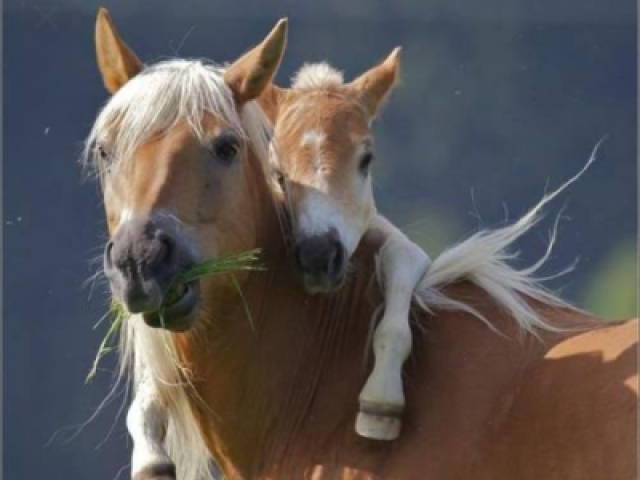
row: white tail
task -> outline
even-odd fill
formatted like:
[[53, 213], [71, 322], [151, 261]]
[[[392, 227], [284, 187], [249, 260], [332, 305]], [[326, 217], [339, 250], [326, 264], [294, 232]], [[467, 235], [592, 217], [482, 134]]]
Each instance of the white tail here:
[[495, 300], [498, 305], [509, 313], [523, 331], [535, 334], [537, 330], [547, 330], [556, 331], [561, 329], [545, 321], [528, 303], [529, 298], [549, 305], [575, 310], [579, 309], [557, 297], [542, 285], [545, 279], [533, 276], [549, 257], [555, 240], [557, 229], [557, 221], [554, 226], [547, 252], [534, 264], [519, 271], [507, 263], [518, 255], [508, 251], [510, 246], [539, 222], [541, 211], [544, 207], [583, 175], [595, 160], [603, 138], [595, 146], [589, 159], [580, 171], [554, 191], [543, 196], [540, 202], [513, 224], [494, 230], [482, 230], [461, 242], [446, 250], [436, 258], [416, 292], [415, 298], [418, 304], [427, 310], [437, 308], [464, 311], [474, 316], [495, 330], [490, 321], [472, 307], [462, 302], [447, 297], [442, 291], [445, 286], [458, 281], [466, 279], [484, 290]]

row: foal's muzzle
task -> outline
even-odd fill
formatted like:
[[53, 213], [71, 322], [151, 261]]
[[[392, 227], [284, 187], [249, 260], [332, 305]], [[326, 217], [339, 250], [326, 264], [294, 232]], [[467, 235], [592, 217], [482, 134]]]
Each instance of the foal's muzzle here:
[[294, 254], [296, 267], [301, 275], [306, 290], [310, 293], [324, 293], [333, 291], [341, 287], [346, 276], [346, 251], [335, 233], [332, 231], [326, 234], [302, 238], [296, 245]]
[[104, 260], [105, 270], [114, 297], [123, 304], [130, 313], [143, 314], [146, 323], [153, 327], [164, 327], [171, 330], [185, 330], [191, 325], [199, 300], [199, 288], [196, 282], [181, 287], [176, 298], [172, 298], [171, 305], [163, 305], [165, 297], [179, 275], [194, 265], [194, 260], [189, 250], [181, 242], [175, 228], [168, 219], [131, 219], [120, 226], [115, 236], [106, 244]]

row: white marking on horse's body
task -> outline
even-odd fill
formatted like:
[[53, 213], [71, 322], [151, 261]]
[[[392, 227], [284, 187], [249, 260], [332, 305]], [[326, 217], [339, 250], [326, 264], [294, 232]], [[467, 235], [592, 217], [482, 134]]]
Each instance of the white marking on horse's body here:
[[145, 370], [132, 403], [127, 414], [127, 428], [133, 442], [133, 448], [131, 468], [131, 474], [134, 479], [145, 470], [156, 467], [171, 467], [173, 463], [164, 448], [164, 440], [168, 425], [168, 410], [163, 403], [158, 391], [148, 370]]

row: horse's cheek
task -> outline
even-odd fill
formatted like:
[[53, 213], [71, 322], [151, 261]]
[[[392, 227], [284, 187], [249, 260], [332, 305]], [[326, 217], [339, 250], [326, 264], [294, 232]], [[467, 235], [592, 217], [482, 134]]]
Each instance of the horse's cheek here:
[[223, 194], [220, 181], [214, 177], [210, 176], [205, 176], [199, 189], [199, 194], [197, 200], [197, 218], [199, 222], [209, 223], [216, 220], [216, 214], [221, 205], [223, 205]]

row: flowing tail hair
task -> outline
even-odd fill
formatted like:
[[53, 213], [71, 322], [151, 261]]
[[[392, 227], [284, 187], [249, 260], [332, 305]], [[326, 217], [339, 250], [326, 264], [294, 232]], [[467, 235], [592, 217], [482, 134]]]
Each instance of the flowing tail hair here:
[[556, 239], [558, 220], [554, 224], [549, 244], [543, 256], [534, 264], [522, 269], [516, 269], [508, 263], [519, 255], [508, 250], [517, 240], [531, 230], [542, 218], [541, 213], [542, 209], [579, 179], [595, 161], [599, 149], [606, 137], [604, 137], [595, 146], [586, 164], [573, 176], [554, 191], [544, 195], [541, 200], [516, 222], [498, 229], [482, 230], [446, 250], [436, 258], [418, 287], [414, 296], [416, 303], [427, 311], [442, 309], [462, 311], [470, 314], [495, 330], [490, 320], [484, 317], [479, 311], [461, 301], [450, 298], [443, 293], [443, 288], [450, 284], [465, 279], [481, 288], [504, 310], [509, 314], [523, 331], [534, 334], [540, 331], [560, 331], [564, 329], [548, 322], [531, 306], [529, 300], [534, 300], [547, 305], [578, 311], [578, 308], [559, 298], [544, 286], [544, 281], [572, 271], [573, 265], [551, 277], [537, 277], [536, 274], [549, 258]]

